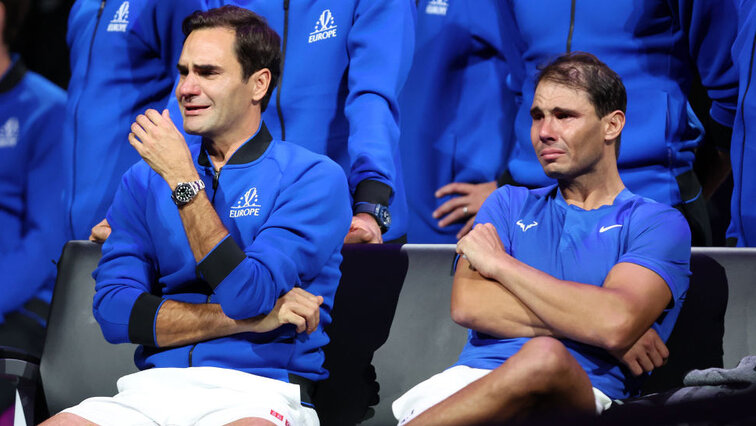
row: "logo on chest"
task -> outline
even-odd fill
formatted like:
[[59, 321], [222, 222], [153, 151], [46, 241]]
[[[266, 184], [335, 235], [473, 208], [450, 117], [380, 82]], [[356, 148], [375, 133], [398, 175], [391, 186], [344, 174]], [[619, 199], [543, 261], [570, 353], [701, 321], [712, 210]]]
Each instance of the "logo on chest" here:
[[337, 35], [337, 25], [335, 25], [335, 21], [332, 13], [329, 9], [325, 9], [321, 14], [314, 27], [314, 31], [309, 34], [308, 43], [312, 43], [331, 38], [335, 38]]
[[230, 210], [229, 217], [234, 218], [250, 216], [259, 216], [261, 207], [262, 207], [258, 202], [258, 192], [256, 187], [253, 187], [248, 190], [238, 199], [237, 203], [232, 206]]
[[426, 14], [435, 15], [442, 15], [442, 16], [446, 15], [448, 7], [448, 0], [432, 0], [426, 5], [425, 12]]
[[17, 118], [11, 116], [0, 128], [0, 148], [7, 147], [13, 147], [17, 145], [19, 134], [19, 122]]
[[519, 220], [515, 223], [523, 230], [521, 231], [525, 232], [529, 229], [534, 227], [538, 225], [538, 222], [534, 221], [528, 224], [526, 224], [521, 220]]
[[107, 32], [125, 32], [128, 24], [129, 8], [129, 1], [124, 1], [116, 12], [113, 18], [110, 22], [107, 28]]

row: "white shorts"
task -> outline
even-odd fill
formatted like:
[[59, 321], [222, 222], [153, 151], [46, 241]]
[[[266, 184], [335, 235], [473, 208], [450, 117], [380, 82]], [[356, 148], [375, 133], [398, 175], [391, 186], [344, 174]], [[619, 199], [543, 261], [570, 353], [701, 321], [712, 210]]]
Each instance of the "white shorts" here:
[[122, 377], [117, 382], [118, 394], [113, 397], [97, 397], [86, 399], [78, 405], [62, 411], [74, 414], [101, 425], [220, 425], [244, 418], [261, 418], [282, 426], [319, 426], [319, 421], [315, 410], [301, 405], [299, 385], [284, 382], [230, 369], [210, 367], [193, 367], [189, 368], [153, 368]]
[[[398, 425], [403, 425], [433, 406], [441, 402], [466, 386], [491, 372], [492, 370], [475, 368], [459, 365], [450, 368], [418, 384], [408, 391], [398, 399], [393, 402], [392, 407], [393, 414], [399, 421]], [[596, 405], [596, 413], [599, 414], [608, 408], [611, 404], [611, 399], [598, 389], [593, 388]]]

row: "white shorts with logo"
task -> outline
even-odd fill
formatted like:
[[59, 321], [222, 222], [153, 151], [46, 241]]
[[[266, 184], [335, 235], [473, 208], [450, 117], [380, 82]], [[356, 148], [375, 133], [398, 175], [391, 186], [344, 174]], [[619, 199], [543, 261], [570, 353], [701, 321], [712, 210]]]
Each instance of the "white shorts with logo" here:
[[[393, 402], [392, 407], [393, 415], [399, 420], [398, 425], [403, 425], [433, 406], [441, 402], [466, 386], [491, 372], [492, 370], [475, 368], [459, 365], [450, 368], [418, 384], [408, 391], [398, 399]], [[611, 399], [598, 389], [593, 388], [596, 405], [596, 413], [599, 414], [608, 408], [611, 404]]]
[[96, 397], [87, 399], [76, 406], [63, 410], [101, 425], [220, 425], [244, 418], [261, 418], [281, 426], [319, 426], [316, 410], [300, 405], [300, 386], [235, 370], [211, 367], [193, 367], [188, 368], [153, 368], [122, 377], [117, 382], [118, 393], [113, 397]]

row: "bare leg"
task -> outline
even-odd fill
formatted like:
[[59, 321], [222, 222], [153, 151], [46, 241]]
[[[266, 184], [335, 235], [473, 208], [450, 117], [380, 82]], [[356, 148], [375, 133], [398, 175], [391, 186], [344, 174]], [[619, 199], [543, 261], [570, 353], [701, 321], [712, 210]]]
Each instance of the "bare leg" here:
[[269, 421], [261, 418], [243, 418], [227, 424], [227, 426], [275, 426], [275, 423]]
[[513, 356], [501, 366], [482, 378], [472, 383], [438, 404], [432, 407], [410, 422], [411, 426], [433, 425], [437, 426], [450, 425], [471, 425], [500, 424], [510, 420], [519, 419], [544, 410], [559, 411], [574, 411], [595, 412], [595, 400], [588, 376], [560, 341], [549, 337], [538, 337], [529, 341]]
[[76, 415], [69, 413], [59, 413], [39, 425], [41, 426], [91, 426], [96, 424], [88, 420]]

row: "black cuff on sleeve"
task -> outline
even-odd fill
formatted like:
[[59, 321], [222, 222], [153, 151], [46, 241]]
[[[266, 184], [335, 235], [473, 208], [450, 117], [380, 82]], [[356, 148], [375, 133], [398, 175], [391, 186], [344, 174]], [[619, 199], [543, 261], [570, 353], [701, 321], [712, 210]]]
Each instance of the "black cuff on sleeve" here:
[[159, 308], [162, 302], [162, 298], [146, 292], [140, 295], [135, 302], [130, 313], [128, 329], [129, 340], [134, 343], [149, 346], [156, 346], [154, 334], [154, 323]]
[[231, 237], [227, 236], [215, 249], [206, 256], [197, 267], [198, 271], [213, 290], [244, 260], [246, 259], [246, 255]]
[[365, 202], [376, 204], [380, 204], [388, 206], [392, 191], [391, 187], [381, 182], [373, 180], [364, 180], [357, 185], [354, 195], [354, 203]]
[[707, 138], [719, 151], [724, 151], [729, 153], [733, 129], [719, 123], [715, 120], [709, 117], [708, 126], [706, 126]]

